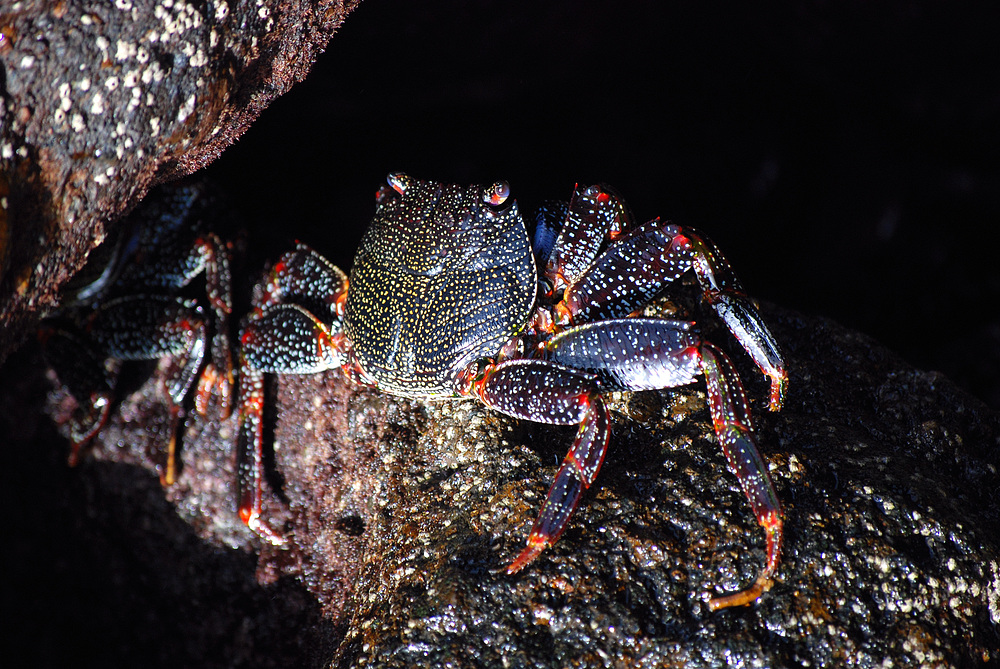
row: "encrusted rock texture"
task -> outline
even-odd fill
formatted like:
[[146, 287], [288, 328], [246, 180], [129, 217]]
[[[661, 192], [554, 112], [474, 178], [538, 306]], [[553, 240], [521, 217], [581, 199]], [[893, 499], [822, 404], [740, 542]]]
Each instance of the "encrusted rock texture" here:
[[[240, 524], [233, 511], [234, 420], [188, 416], [179, 482], [164, 490], [156, 475], [167, 420], [155, 376], [125, 394], [93, 450], [75, 470], [65, 467], [66, 443], [50, 420], [32, 417], [43, 407], [57, 422], [67, 400], [44, 374], [33, 346], [2, 370], [0, 402], [23, 408], [1, 424], [7, 477], [14, 471], [29, 496], [8, 501], [6, 552], [19, 576], [8, 631], [46, 659], [93, 659], [117, 665], [140, 661], [146, 666], [535, 666], [978, 666], [995, 662], [1000, 652], [1000, 515], [996, 503], [1000, 446], [1000, 416], [940, 375], [914, 369], [869, 338], [824, 320], [765, 305], [762, 312], [786, 350], [791, 377], [788, 401], [782, 413], [766, 412], [767, 385], [743, 353], [732, 351], [752, 398], [760, 444], [785, 509], [786, 544], [775, 586], [754, 605], [711, 613], [707, 598], [752, 582], [764, 558], [762, 534], [713, 437], [702, 384], [676, 390], [612, 395], [613, 435], [604, 467], [559, 542], [522, 573], [508, 577], [503, 568], [519, 551], [574, 431], [503, 418], [474, 402], [418, 403], [352, 387], [338, 374], [276, 378], [271, 389], [269, 438], [275, 446], [265, 510], [290, 541], [286, 548], [265, 547]], [[722, 329], [713, 338], [733, 347]]]
[[[348, 386], [339, 373], [273, 379], [268, 406], [269, 486], [264, 510], [290, 541], [286, 549], [262, 545], [235, 516], [235, 418], [186, 416], [179, 481], [166, 489], [157, 480], [168, 424], [157, 364], [129, 366], [109, 424], [76, 468], [67, 467], [68, 444], [60, 426], [72, 401], [56, 387], [33, 341], [0, 369], [0, 445], [8, 582], [1, 605], [10, 654], [33, 666], [259, 667], [444, 666], [976, 666], [996, 664], [1000, 649], [1000, 476], [1000, 416], [940, 375], [915, 369], [870, 339], [828, 321], [765, 305], [763, 314], [787, 352], [792, 384], [784, 412], [766, 413], [766, 383], [721, 328], [708, 330], [733, 355], [753, 402], [761, 448], [785, 508], [786, 548], [774, 588], [753, 606], [710, 613], [707, 598], [752, 582], [763, 560], [763, 536], [713, 437], [702, 387], [612, 396], [613, 436], [603, 470], [560, 541], [521, 574], [507, 577], [503, 568], [520, 549], [574, 431], [514, 421], [470, 402], [422, 404]], [[112, 224], [152, 187], [205, 165], [238, 137], [268, 103], [302, 77], [353, 3], [116, 1], [106, 2], [3, 2], [0, 22], [0, 359], [21, 339]]]
[[0, 5], [0, 324], [0, 361], [43, 311], [54, 304], [59, 286], [84, 263], [87, 253], [103, 239], [110, 225], [139, 201], [152, 186], [188, 174], [211, 162], [247, 129], [269, 103], [303, 78], [355, 2], [351, 0], [282, 0], [189, 2], [185, 0], [116, 0], [112, 2], [17, 0]]

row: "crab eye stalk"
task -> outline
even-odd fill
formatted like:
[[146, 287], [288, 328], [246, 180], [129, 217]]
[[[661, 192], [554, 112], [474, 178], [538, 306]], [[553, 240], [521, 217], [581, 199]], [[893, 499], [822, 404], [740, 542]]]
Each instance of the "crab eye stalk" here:
[[504, 181], [498, 181], [484, 190], [483, 197], [483, 201], [488, 204], [495, 207], [502, 205], [506, 201], [510, 194], [510, 188], [508, 183]]
[[410, 179], [405, 173], [399, 172], [389, 173], [387, 177], [387, 182], [395, 191], [401, 195], [404, 194], [409, 184]]

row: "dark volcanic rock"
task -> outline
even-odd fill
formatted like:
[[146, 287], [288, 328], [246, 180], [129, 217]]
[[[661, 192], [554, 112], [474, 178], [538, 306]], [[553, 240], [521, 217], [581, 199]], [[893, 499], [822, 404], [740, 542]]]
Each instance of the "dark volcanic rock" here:
[[269, 103], [302, 79], [354, 3], [350, 0], [235, 2], [189, 2], [185, 0], [118, 0], [110, 2], [18, 0], [0, 6], [0, 324], [0, 361], [20, 339], [37, 312], [53, 305], [58, 290], [117, 219], [140, 200], [151, 186], [188, 174], [211, 162], [249, 126]]
[[[117, 627], [87, 623], [95, 638], [142, 640], [99, 655], [109, 661], [132, 658], [138, 648], [181, 647], [188, 664], [311, 665], [362, 666], [759, 666], [972, 666], [995, 662], [1000, 650], [1000, 513], [997, 506], [1000, 417], [937, 374], [914, 370], [873, 341], [826, 321], [766, 307], [764, 314], [788, 353], [792, 379], [787, 407], [779, 415], [764, 412], [766, 385], [743, 355], [733, 352], [755, 404], [761, 445], [785, 508], [787, 540], [775, 587], [754, 606], [710, 613], [706, 598], [751, 582], [763, 561], [763, 537], [712, 435], [700, 385], [673, 392], [626, 394], [613, 398], [614, 432], [604, 468], [559, 542], [521, 574], [509, 577], [502, 569], [520, 548], [573, 431], [511, 421], [471, 402], [424, 405], [346, 386], [339, 374], [278, 379], [274, 400], [275, 483], [284, 499], [268, 498], [268, 510], [289, 535], [289, 549], [263, 548], [254, 573], [254, 538], [235, 521], [231, 485], [233, 424], [190, 418], [179, 484], [163, 492], [157, 485], [149, 451], [157, 447], [163, 422], [151, 383], [124, 399], [91, 458], [69, 473], [53, 453], [64, 448], [47, 424], [4, 423], [6, 469], [46, 480], [44, 499], [16, 506], [12, 554], [29, 587], [19, 597], [19, 624], [29, 625], [44, 615], [35, 598], [39, 570], [61, 582], [105, 581], [89, 601], [59, 601], [57, 609], [78, 621], [99, 601], [116, 616]], [[44, 385], [35, 363], [24, 357], [3, 371], [3, 405], [41, 403]], [[76, 563], [36, 553], [42, 546], [68, 545]]]

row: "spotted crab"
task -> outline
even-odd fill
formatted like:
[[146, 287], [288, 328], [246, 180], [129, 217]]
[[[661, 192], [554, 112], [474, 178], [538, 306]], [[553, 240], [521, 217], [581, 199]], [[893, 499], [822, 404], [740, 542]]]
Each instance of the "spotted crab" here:
[[611, 423], [602, 393], [672, 388], [704, 378], [715, 434], [766, 536], [766, 561], [753, 585], [709, 600], [711, 609], [750, 604], [768, 590], [779, 561], [783, 526], [781, 506], [756, 445], [751, 413], [740, 380], [726, 354], [702, 337], [695, 321], [639, 317], [639, 311], [685, 273], [693, 272], [703, 296], [771, 383], [769, 409], [780, 410], [788, 380], [778, 345], [719, 250], [701, 233], [656, 219], [637, 225], [616, 193], [603, 186], [577, 187], [568, 203], [547, 205], [540, 212], [533, 242], [505, 181], [484, 187], [446, 185], [393, 172], [377, 193], [376, 214], [359, 247], [350, 277], [303, 243], [281, 258], [254, 292], [253, 307], [239, 340], [241, 456], [239, 510], [244, 521], [263, 538], [280, 545], [284, 538], [262, 518], [264, 373], [308, 374], [341, 368], [352, 381], [400, 396], [425, 399], [474, 399], [507, 416], [544, 423], [579, 427], [522, 551], [508, 565], [511, 575], [525, 568], [560, 537], [584, 491], [592, 484], [604, 459]]
[[[202, 183], [187, 183], [165, 188], [130, 215], [112, 237], [94, 251], [86, 265], [62, 292], [60, 306], [45, 317], [38, 334], [45, 357], [76, 405], [61, 424], [71, 443], [70, 464], [78, 462], [82, 450], [107, 422], [115, 396], [121, 361], [163, 361], [161, 390], [169, 411], [169, 441], [158, 465], [163, 485], [172, 485], [178, 473], [178, 437], [187, 401], [193, 396], [195, 409], [204, 416], [215, 401], [223, 418], [232, 413], [235, 380], [228, 320], [232, 310], [228, 245], [209, 229], [225, 210]], [[199, 277], [204, 277], [204, 291], [189, 289]]]

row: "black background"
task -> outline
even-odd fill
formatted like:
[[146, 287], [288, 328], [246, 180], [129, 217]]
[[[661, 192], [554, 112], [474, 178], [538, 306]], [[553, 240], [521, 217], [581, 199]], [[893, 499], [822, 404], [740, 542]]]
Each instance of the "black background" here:
[[255, 126], [208, 171], [229, 190], [249, 224], [253, 263], [274, 257], [290, 239], [303, 239], [346, 269], [373, 210], [373, 193], [388, 171], [404, 170], [423, 178], [470, 183], [506, 179], [526, 212], [543, 198], [568, 197], [575, 182], [606, 182], [618, 188], [641, 220], [657, 216], [697, 227], [715, 239], [754, 296], [808, 313], [825, 315], [874, 336], [919, 367], [941, 370], [1000, 408], [1000, 274], [995, 236], [1000, 216], [1000, 48], [995, 44], [1000, 12], [988, 3], [837, 3], [485, 2], [368, 0], [349, 16], [308, 79], [270, 107]]

